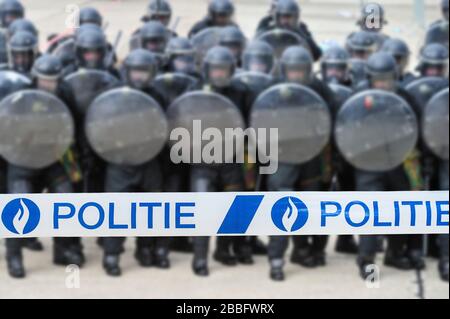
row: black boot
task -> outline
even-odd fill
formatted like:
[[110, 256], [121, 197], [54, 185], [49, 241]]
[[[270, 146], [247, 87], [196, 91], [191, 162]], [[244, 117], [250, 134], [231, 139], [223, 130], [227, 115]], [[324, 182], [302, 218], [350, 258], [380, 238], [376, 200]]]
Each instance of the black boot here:
[[105, 255], [104, 258], [103, 262], [103, 266], [107, 274], [110, 276], [116, 277], [121, 276], [121, 269], [119, 265], [120, 258], [119, 255]]
[[320, 251], [316, 252], [313, 252], [313, 257], [315, 261], [316, 266], [322, 266], [320, 267], [326, 266], [326, 255], [325, 251]]
[[355, 236], [349, 235], [340, 235], [342, 236], [338, 236], [335, 249], [336, 252], [346, 254], [357, 254], [358, 252], [358, 246], [354, 237]]
[[36, 238], [26, 238], [24, 241], [24, 247], [32, 251], [43, 251], [44, 249], [43, 244]]
[[447, 258], [441, 258], [439, 262], [439, 272], [442, 280], [448, 282], [449, 282], [449, 259]]
[[235, 252], [237, 260], [240, 264], [247, 265], [253, 265], [254, 261], [252, 255], [252, 249], [248, 242], [244, 244], [242, 244], [237, 247], [235, 245]]
[[205, 277], [209, 276], [209, 271], [207, 263], [207, 260], [201, 259], [194, 259], [192, 267], [193, 269], [194, 274], [201, 277]]
[[302, 248], [300, 249], [294, 249], [294, 250], [291, 257], [291, 261], [292, 263], [300, 265], [307, 268], [313, 268], [317, 267], [316, 260], [314, 256], [309, 248]]
[[213, 256], [214, 260], [226, 266], [236, 266], [237, 264], [237, 260], [235, 256], [233, 256], [229, 250], [225, 250], [223, 249], [217, 248]]
[[270, 278], [274, 281], [280, 282], [285, 280], [285, 275], [283, 269], [284, 264], [283, 260], [271, 260], [270, 263], [271, 268], [270, 273]]
[[193, 251], [192, 243], [190, 242], [188, 237], [178, 237], [173, 239], [172, 239], [170, 247], [171, 250], [176, 252], [185, 253], [192, 253]]
[[154, 264], [153, 252], [152, 251], [150, 248], [140, 248], [135, 250], [135, 258], [138, 262], [140, 266], [145, 267], [152, 267]]
[[154, 263], [157, 268], [164, 269], [170, 269], [170, 261], [168, 257], [168, 253], [169, 254], [166, 248], [158, 248], [156, 251], [154, 258]]
[[359, 270], [360, 275], [363, 280], [367, 280], [370, 275], [372, 275], [373, 271], [372, 271], [368, 268], [372, 266], [375, 264], [374, 258], [357, 257], [357, 263]]
[[7, 263], [9, 275], [13, 278], [17, 278], [17, 279], [21, 278], [25, 278], [26, 275], [25, 270], [23, 265], [23, 261], [21, 256], [8, 256], [7, 259]]
[[267, 255], [267, 246], [257, 237], [252, 237], [250, 240], [251, 250], [252, 248], [252, 253], [257, 256], [263, 256]]
[[384, 262], [385, 266], [392, 267], [401, 270], [409, 270], [413, 269], [413, 265], [411, 263], [410, 259], [404, 254], [400, 252], [395, 252], [391, 250], [388, 249], [386, 252]]
[[75, 265], [79, 267], [82, 267], [84, 261], [83, 260], [82, 256], [77, 251], [55, 245], [54, 248], [53, 261], [55, 265], [67, 266], [70, 265]]
[[418, 250], [413, 250], [409, 252], [408, 256], [411, 264], [414, 269], [421, 270], [425, 270], [426, 268], [425, 260], [424, 260], [422, 251]]

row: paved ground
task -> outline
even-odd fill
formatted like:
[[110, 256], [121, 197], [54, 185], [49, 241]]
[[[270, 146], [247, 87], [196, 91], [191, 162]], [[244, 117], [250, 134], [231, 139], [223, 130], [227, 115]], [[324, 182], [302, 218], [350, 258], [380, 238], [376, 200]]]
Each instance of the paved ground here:
[[[250, 267], [226, 268], [214, 262], [211, 263], [211, 276], [206, 279], [195, 277], [190, 270], [191, 256], [182, 254], [172, 254], [173, 269], [167, 271], [139, 268], [133, 257], [133, 240], [127, 241], [127, 251], [123, 258], [123, 266], [124, 276], [119, 279], [107, 277], [101, 269], [101, 254], [93, 239], [85, 241], [88, 261], [87, 266], [80, 271], [80, 288], [76, 289], [67, 288], [66, 284], [73, 288], [74, 271], [51, 265], [51, 241], [45, 240], [45, 252], [41, 253], [26, 252], [25, 259], [27, 264], [28, 278], [24, 280], [13, 280], [6, 275], [3, 244], [0, 249], [0, 298], [189, 298], [248, 298], [253, 299], [276, 298], [305, 298], [309, 299], [326, 298], [416, 298], [417, 288], [415, 272], [403, 272], [380, 266], [380, 288], [368, 288], [365, 283], [359, 279], [353, 257], [334, 253], [330, 244], [328, 267], [311, 270], [289, 264], [287, 268], [287, 281], [283, 283], [272, 283], [268, 277], [268, 264], [265, 258], [258, 258], [256, 265]], [[426, 298], [449, 298], [449, 286], [438, 279], [437, 263], [430, 260], [426, 274]], [[378, 263], [383, 264], [381, 258]]]
[[[65, 286], [67, 282], [72, 283], [73, 273], [51, 265], [51, 242], [45, 239], [46, 252], [42, 253], [25, 253], [29, 277], [25, 280], [12, 280], [6, 275], [3, 242], [0, 247], [0, 298], [137, 298], [301, 298], [415, 298], [417, 289], [414, 272], [401, 272], [381, 267], [380, 288], [369, 289], [358, 277], [353, 257], [338, 255], [330, 251], [328, 267], [316, 270], [308, 270], [291, 265], [287, 267], [288, 281], [280, 284], [272, 283], [268, 278], [268, 265], [264, 258], [257, 259], [256, 266], [227, 269], [212, 262], [212, 276], [208, 279], [198, 279], [190, 273], [190, 256], [172, 254], [173, 270], [167, 271], [142, 269], [137, 266], [132, 256], [132, 241], [129, 239], [127, 252], [123, 259], [124, 275], [122, 279], [112, 279], [106, 276], [101, 269], [101, 255], [92, 238], [85, 242], [89, 264], [80, 272], [80, 289], [70, 289]], [[139, 24], [139, 18], [144, 11], [147, 1], [139, 0], [105, 1], [61, 0], [23, 0], [28, 9], [27, 15], [36, 22], [41, 31], [41, 44], [49, 33], [64, 29], [66, 19], [65, 8], [66, 4], [92, 5], [102, 10], [110, 26], [107, 30], [111, 40], [120, 28], [128, 36]], [[342, 43], [348, 33], [355, 29], [354, 21], [358, 11], [358, 0], [302, 0], [304, 18], [319, 41], [325, 43], [331, 39]], [[423, 37], [423, 30], [416, 24], [410, 0], [384, 1], [390, 22], [387, 30], [389, 34], [407, 39], [416, 52]], [[238, 5], [237, 19], [248, 36], [252, 36], [258, 20], [267, 10], [268, 1], [254, 0], [234, 0]], [[190, 26], [204, 14], [207, 0], [173, 0], [176, 15], [181, 19], [177, 31], [182, 35], [186, 34]], [[449, 286], [438, 279], [436, 262], [430, 260], [426, 278], [427, 298], [449, 298]], [[438, 0], [429, 0], [424, 14], [428, 24], [439, 16]], [[121, 43], [119, 52], [122, 57], [126, 54], [128, 41], [127, 36]]]

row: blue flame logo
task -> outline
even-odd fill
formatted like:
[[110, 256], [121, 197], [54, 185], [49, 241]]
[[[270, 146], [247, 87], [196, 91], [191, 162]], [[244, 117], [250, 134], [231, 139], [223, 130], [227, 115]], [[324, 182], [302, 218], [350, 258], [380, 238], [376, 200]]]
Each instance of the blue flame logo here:
[[6, 228], [11, 232], [18, 235], [24, 235], [29, 233], [36, 229], [39, 223], [40, 219], [40, 211], [37, 205], [32, 201], [28, 199], [23, 198], [19, 198], [11, 201], [5, 206], [2, 212], [1, 220]]
[[293, 197], [286, 197], [277, 201], [273, 207], [271, 212], [272, 220], [276, 227], [285, 232], [295, 232], [301, 229], [306, 223], [308, 219], [309, 215], [308, 209], [304, 202], [297, 198]]

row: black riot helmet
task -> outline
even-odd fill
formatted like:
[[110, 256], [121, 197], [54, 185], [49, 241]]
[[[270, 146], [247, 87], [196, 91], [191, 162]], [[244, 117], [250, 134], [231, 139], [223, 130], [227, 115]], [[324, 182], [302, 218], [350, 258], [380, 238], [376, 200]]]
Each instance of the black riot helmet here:
[[313, 58], [308, 50], [301, 46], [292, 46], [285, 50], [280, 60], [281, 74], [282, 79], [287, 82], [291, 82], [304, 85], [309, 85], [313, 78], [313, 65], [314, 61]]
[[95, 29], [88, 29], [84, 31], [77, 34], [75, 42], [77, 60], [80, 67], [92, 69], [101, 69], [105, 67], [105, 59], [107, 51], [107, 41], [105, 36], [103, 32], [99, 30]]
[[141, 20], [145, 22], [152, 21], [159, 21], [168, 28], [172, 15], [172, 8], [170, 4], [167, 0], [151, 0], [148, 6], [146, 15]]
[[86, 23], [77, 28], [75, 33], [75, 37], [79, 36], [80, 34], [86, 31], [91, 31], [103, 33], [103, 30], [99, 25], [91, 23]]
[[204, 59], [203, 64], [203, 75], [206, 82], [214, 87], [221, 88], [228, 86], [230, 83], [236, 67], [236, 62], [234, 57], [231, 51], [227, 48], [221, 46], [217, 46], [210, 49], [207, 53]]
[[148, 50], [154, 53], [160, 54], [164, 53], [169, 38], [169, 34], [167, 29], [161, 22], [155, 21], [149, 21], [143, 25], [140, 31], [140, 36], [141, 48]]
[[9, 27], [8, 28], [8, 37], [11, 38], [16, 32], [21, 31], [27, 31], [38, 37], [39, 34], [37, 29], [33, 22], [29, 20], [24, 18], [20, 18], [11, 23]]
[[219, 44], [230, 49], [235, 57], [236, 60], [240, 60], [243, 51], [246, 45], [246, 40], [245, 36], [238, 26], [227, 26], [221, 31], [220, 36]]
[[101, 15], [97, 9], [90, 7], [85, 7], [87, 8], [82, 8], [79, 13], [79, 26], [82, 26], [83, 24], [90, 23], [98, 25], [98, 26], [102, 26], [103, 23], [103, 19]]
[[59, 81], [62, 75], [63, 69], [63, 65], [61, 59], [55, 56], [49, 54], [45, 54], [38, 58], [35, 62], [32, 69], [32, 76], [36, 86], [39, 89], [47, 91], [51, 93], [55, 93], [57, 89]]
[[404, 73], [409, 63], [410, 55], [411, 53], [408, 44], [404, 41], [400, 39], [395, 38], [391, 38], [386, 40], [381, 48], [381, 51], [391, 54], [397, 62], [399, 68], [399, 72], [402, 74]]
[[168, 61], [169, 68], [171, 72], [177, 72], [190, 74], [195, 73], [196, 63], [195, 55], [196, 53], [194, 47], [189, 39], [180, 37], [176, 37], [171, 39], [168, 44], [166, 50], [166, 54]]
[[383, 6], [377, 3], [368, 3], [362, 7], [361, 16], [358, 22], [362, 30], [373, 32], [379, 32], [382, 30], [383, 26], [387, 24], [385, 17], [385, 11]]
[[136, 89], [142, 90], [150, 86], [153, 80], [157, 73], [158, 68], [158, 64], [157, 60], [153, 54], [147, 50], [143, 49], [136, 49], [131, 52], [126, 58], [124, 62], [125, 74], [126, 72], [125, 78], [128, 85]]
[[27, 31], [17, 31], [14, 35], [9, 42], [9, 49], [11, 69], [12, 69], [20, 73], [26, 74], [30, 72], [34, 62], [38, 54], [38, 47], [37, 38], [31, 33]]
[[449, 0], [442, 0], [441, 4], [441, 8], [444, 19], [448, 22], [449, 20]]
[[214, 25], [219, 26], [225, 26], [231, 24], [232, 18], [234, 14], [235, 9], [234, 5], [231, 0], [211, 0], [208, 7], [208, 14], [209, 18], [213, 21]]
[[300, 8], [298, 4], [295, 0], [278, 0], [275, 5], [273, 12], [274, 17], [274, 21], [277, 27], [284, 28], [288, 28], [292, 29], [297, 27], [300, 19]]
[[377, 48], [377, 44], [376, 39], [370, 32], [364, 31], [359, 31], [352, 34], [347, 40], [346, 47], [352, 58], [360, 59], [363, 60], [367, 60], [370, 55], [375, 52]]
[[248, 47], [244, 51], [242, 59], [243, 67], [246, 71], [257, 72], [268, 74], [273, 70], [275, 62], [274, 59], [274, 50], [270, 45], [265, 42], [256, 40], [250, 43]]
[[391, 54], [384, 52], [377, 52], [370, 56], [367, 62], [366, 69], [366, 73], [372, 88], [393, 91], [397, 88], [398, 75], [398, 68], [397, 63], [395, 59]]
[[0, 27], [3, 28], [8, 28], [11, 23], [16, 20], [19, 19], [23, 18], [25, 15], [25, 11], [24, 7], [19, 1], [15, 0], [4, 0], [0, 1]]
[[345, 49], [339, 46], [334, 46], [325, 51], [321, 61], [321, 67], [322, 79], [327, 82], [342, 83], [348, 80], [348, 75], [350, 55]]
[[420, 60], [418, 68], [422, 76], [427, 76], [448, 77], [449, 59], [449, 52], [447, 47], [441, 44], [437, 43], [433, 43], [425, 46], [421, 51], [420, 56]]

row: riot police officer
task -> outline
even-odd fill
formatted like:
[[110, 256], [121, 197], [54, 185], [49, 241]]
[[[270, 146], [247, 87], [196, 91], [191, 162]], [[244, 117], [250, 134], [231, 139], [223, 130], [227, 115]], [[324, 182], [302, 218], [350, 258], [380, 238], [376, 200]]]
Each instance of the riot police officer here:
[[349, 72], [350, 55], [347, 50], [339, 46], [334, 46], [326, 50], [321, 60], [321, 75], [323, 80], [328, 83], [334, 83], [339, 84], [350, 87], [352, 86], [352, 82], [350, 77]]
[[196, 34], [205, 29], [211, 27], [222, 27], [232, 25], [236, 25], [232, 20], [235, 10], [234, 4], [229, 0], [213, 0], [209, 2], [208, 11], [208, 15], [200, 21], [193, 26], [189, 32], [189, 38], [191, 38]]
[[397, 62], [399, 74], [399, 80], [402, 86], [406, 87], [410, 82], [414, 81], [415, 77], [412, 73], [407, 70], [409, 63], [411, 53], [407, 43], [400, 39], [395, 38], [391, 38], [386, 40], [382, 46], [381, 49], [382, 52], [386, 52], [390, 54], [394, 57]]
[[275, 67], [274, 52], [271, 46], [265, 42], [256, 40], [250, 43], [245, 49], [243, 53], [242, 60], [242, 68], [246, 71], [253, 72], [257, 72], [267, 74], [271, 74]]
[[[328, 86], [315, 77], [313, 71], [313, 58], [309, 52], [304, 48], [300, 46], [294, 46], [287, 49], [283, 54], [280, 61], [281, 69], [281, 81], [289, 83], [299, 84], [308, 87], [317, 93], [327, 103], [331, 110], [335, 108], [333, 93]], [[277, 173], [267, 176], [267, 187], [269, 191], [295, 190], [308, 191], [321, 191], [324, 187], [321, 155], [301, 165], [280, 163]], [[294, 248], [290, 261], [308, 268], [322, 266], [326, 264], [325, 248], [328, 241], [328, 236], [293, 236]], [[284, 265], [284, 256], [287, 250], [289, 243], [289, 237], [271, 236], [268, 249], [269, 260], [271, 269], [270, 276], [274, 281], [281, 281], [285, 278], [283, 269]]]
[[163, 68], [166, 62], [164, 53], [167, 45], [170, 39], [170, 35], [167, 29], [161, 22], [155, 21], [149, 21], [140, 29], [138, 37], [139, 37], [140, 47], [153, 53], [156, 57], [158, 61], [159, 69]]
[[306, 24], [300, 20], [301, 11], [299, 6], [296, 1], [292, 0], [281, 0], [277, 1], [273, 10], [273, 15], [272, 22], [268, 26], [264, 26], [257, 30], [258, 35], [270, 30], [278, 28], [285, 29], [292, 31], [299, 35], [303, 39], [307, 42], [308, 45], [311, 50], [313, 57], [315, 61], [319, 60], [322, 54], [322, 50], [315, 41], [313, 37]]
[[[106, 168], [105, 187], [105, 192], [161, 192], [163, 189], [163, 180], [162, 171], [159, 159], [154, 159], [142, 165], [137, 166], [119, 165], [108, 163]], [[162, 107], [165, 103], [160, 93], [153, 88], [150, 84], [158, 71], [157, 61], [151, 53], [143, 49], [138, 49], [131, 52], [124, 61], [124, 68], [125, 74], [124, 85], [143, 92], [157, 101]], [[142, 267], [148, 267], [155, 266], [162, 269], [166, 269], [170, 267], [170, 262], [168, 257], [169, 251], [169, 238], [149, 238], [137, 238], [135, 257]], [[111, 238], [103, 238], [104, 257], [103, 264], [106, 273], [112, 276], [121, 276], [121, 271], [119, 264], [119, 256], [124, 250], [123, 246], [125, 238]]]
[[449, 44], [448, 40], [449, 34], [449, 0], [441, 0], [441, 9], [443, 18], [433, 23], [429, 28], [426, 34], [425, 42], [426, 44], [439, 43], [444, 45], [448, 48]]
[[346, 49], [350, 54], [351, 58], [349, 62], [349, 70], [353, 85], [356, 86], [366, 79], [365, 68], [366, 70], [366, 62], [370, 55], [374, 53], [377, 49], [377, 45], [373, 36], [369, 32], [365, 31], [359, 31], [354, 33], [351, 37], [347, 39], [346, 44]]
[[[400, 96], [412, 106], [413, 110], [417, 110], [414, 100], [410, 96], [400, 85], [398, 81], [398, 69], [396, 60], [391, 54], [383, 52], [373, 54], [368, 60], [367, 65], [367, 74], [368, 80], [358, 86], [358, 91], [363, 91], [371, 88], [395, 93]], [[410, 177], [417, 173], [418, 167], [418, 163], [412, 160], [411, 165], [401, 165], [389, 171], [381, 172], [370, 172], [359, 169], [355, 169], [355, 175], [356, 191], [406, 191], [411, 190], [412, 186], [410, 182]], [[422, 244], [420, 236], [414, 238], [408, 242], [408, 236], [398, 235], [388, 237], [389, 246], [386, 253], [384, 263], [388, 266], [403, 270], [410, 270], [416, 265], [423, 265], [423, 255], [419, 254], [412, 256], [408, 256], [408, 251], [407, 246], [413, 247], [416, 252], [421, 250]], [[370, 274], [370, 270], [369, 266], [375, 263], [375, 257], [377, 249], [377, 236], [360, 236], [359, 253], [357, 261], [362, 278], [367, 278]]]
[[448, 48], [441, 44], [437, 43], [433, 43], [425, 46], [421, 51], [419, 60], [419, 64], [417, 68], [421, 76], [430, 76], [448, 78], [449, 60], [449, 53]]
[[[7, 191], [11, 194], [20, 194], [39, 193], [47, 190], [52, 193], [71, 193], [73, 190], [70, 178], [67, 172], [61, 162], [57, 162], [47, 167], [40, 169], [34, 169], [8, 163], [7, 182]], [[57, 75], [59, 70], [62, 69], [60, 62], [51, 57], [45, 56], [37, 60], [33, 69], [33, 85], [36, 89], [41, 90], [54, 95], [62, 95], [58, 83]], [[73, 246], [73, 239], [67, 239], [55, 238], [54, 255], [54, 263], [60, 265], [78, 264], [80, 267], [85, 260], [78, 246]], [[8, 269], [10, 275], [15, 278], [21, 278], [25, 277], [25, 270], [23, 264], [22, 249], [27, 243], [28, 239], [7, 239], [6, 246]], [[19, 31], [16, 35], [20, 35]]]
[[10, 68], [17, 72], [28, 76], [34, 63], [34, 62], [38, 55], [37, 38], [31, 33], [27, 31], [19, 31], [11, 38], [9, 42]]
[[11, 23], [7, 30], [8, 36], [10, 39], [16, 32], [21, 31], [27, 31], [31, 33], [37, 38], [39, 37], [39, 33], [33, 22], [27, 19], [23, 18], [19, 19], [18, 19]]
[[[385, 10], [383, 6], [377, 3], [371, 2], [373, 3], [368, 3], [363, 6], [361, 11], [361, 15], [357, 23], [361, 30], [366, 31], [370, 33], [374, 39], [377, 45], [377, 49], [381, 47], [384, 42], [388, 39], [388, 36], [382, 33], [384, 27], [387, 23], [385, 16]], [[354, 35], [352, 34], [348, 37], [350, 38]]]
[[172, 17], [172, 8], [169, 2], [165, 0], [152, 0], [149, 4], [147, 9], [147, 13], [140, 19], [144, 22], [153, 21], [157, 21], [161, 22], [164, 26], [168, 27]]
[[4, 0], [0, 2], [0, 29], [4, 29], [8, 28], [11, 23], [17, 19], [23, 18], [25, 15], [25, 9], [24, 7], [19, 1], [15, 0]]
[[[70, 89], [62, 80], [63, 65], [59, 58], [49, 55], [43, 55], [36, 60], [32, 69], [33, 87], [47, 92], [53, 94], [62, 100], [69, 108], [74, 113], [75, 101], [73, 93]], [[85, 259], [83, 252], [80, 238], [74, 238], [69, 237], [65, 238], [54, 238], [54, 250], [53, 259], [55, 264], [67, 266], [73, 264], [77, 265], [81, 267], [84, 263]], [[66, 173], [64, 177], [64, 182], [55, 190], [59, 192], [68, 193], [73, 192], [73, 188], [66, 179], [73, 183], [78, 183], [81, 179], [81, 171], [77, 163], [73, 159], [73, 150], [69, 149], [65, 156], [61, 159], [60, 164]]]
[[236, 26], [229, 26], [224, 28], [221, 32], [220, 36], [219, 45], [226, 47], [231, 50], [236, 60], [237, 68], [241, 68], [242, 64], [241, 57], [246, 45], [246, 40], [245, 36], [241, 30]]
[[176, 38], [172, 38], [169, 42], [166, 48], [166, 54], [167, 62], [165, 72], [181, 73], [186, 74], [192, 76], [196, 78], [200, 78], [200, 74], [196, 69], [196, 60], [195, 49], [189, 39], [180, 37]]
[[[193, 90], [202, 90], [215, 92], [226, 97], [236, 105], [241, 111], [245, 115], [248, 111], [252, 102], [248, 88], [231, 80], [236, 67], [234, 57], [232, 53], [229, 49], [219, 46], [211, 48], [204, 59], [203, 68], [203, 78], [204, 82], [193, 87]], [[242, 168], [240, 164], [221, 164], [212, 166], [204, 165], [191, 165], [190, 179], [191, 191], [195, 192], [204, 191], [238, 191], [244, 188]], [[238, 261], [243, 264], [249, 264], [254, 263], [251, 254], [251, 249], [246, 241], [246, 238], [222, 237], [217, 239], [217, 246], [214, 256], [215, 260], [225, 265], [230, 266], [236, 265]], [[194, 251], [193, 270], [196, 275], [203, 276], [208, 276], [209, 273], [207, 256], [209, 248], [209, 237], [195, 237], [193, 240]]]

